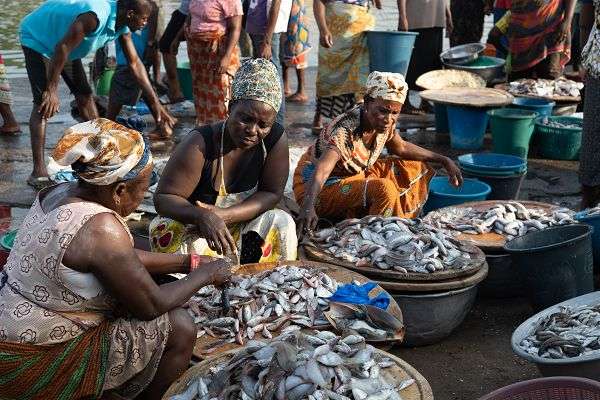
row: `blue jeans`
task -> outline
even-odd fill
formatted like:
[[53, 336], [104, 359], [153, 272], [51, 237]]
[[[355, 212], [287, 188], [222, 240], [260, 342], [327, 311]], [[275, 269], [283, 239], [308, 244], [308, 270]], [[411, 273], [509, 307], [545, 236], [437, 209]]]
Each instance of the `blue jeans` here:
[[[276, 118], [276, 122], [283, 126], [285, 121], [285, 97], [283, 91], [282, 68], [279, 55], [280, 51], [280, 33], [276, 33], [272, 35], [272, 40], [271, 47], [272, 55], [271, 60], [276, 67], [278, 71], [282, 90], [281, 92], [282, 98], [281, 106]], [[253, 52], [254, 57], [256, 58], [260, 51], [265, 35], [261, 34], [249, 34], [252, 42]]]

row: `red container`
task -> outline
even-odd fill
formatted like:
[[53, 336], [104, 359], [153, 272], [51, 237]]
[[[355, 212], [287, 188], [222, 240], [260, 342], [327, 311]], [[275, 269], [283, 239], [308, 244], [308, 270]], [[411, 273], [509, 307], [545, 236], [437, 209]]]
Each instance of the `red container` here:
[[479, 400], [600, 400], [600, 382], [589, 379], [572, 377], [549, 377], [525, 381], [513, 384], [497, 390], [480, 398]]

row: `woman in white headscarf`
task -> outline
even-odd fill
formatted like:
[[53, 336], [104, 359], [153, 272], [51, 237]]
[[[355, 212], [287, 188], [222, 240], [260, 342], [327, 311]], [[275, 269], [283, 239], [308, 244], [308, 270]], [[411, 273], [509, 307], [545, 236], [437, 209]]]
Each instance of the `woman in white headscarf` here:
[[[368, 77], [364, 104], [357, 106], [334, 120], [300, 159], [294, 175], [294, 192], [301, 209], [298, 224], [300, 234], [315, 227], [319, 218], [340, 219], [372, 215], [395, 216], [412, 218], [418, 216], [427, 198], [428, 184], [435, 172], [425, 162], [439, 163], [447, 170], [451, 184], [462, 185], [462, 177], [459, 169], [452, 160], [403, 140], [396, 131], [396, 122], [406, 98], [408, 87], [401, 74], [373, 72]], [[391, 157], [379, 158], [385, 147]]]

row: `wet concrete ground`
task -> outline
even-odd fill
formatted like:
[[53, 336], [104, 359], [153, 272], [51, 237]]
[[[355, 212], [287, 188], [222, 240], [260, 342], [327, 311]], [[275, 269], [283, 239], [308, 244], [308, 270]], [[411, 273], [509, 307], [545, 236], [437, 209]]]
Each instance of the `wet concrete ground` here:
[[[458, 399], [474, 399], [497, 388], [519, 381], [539, 376], [536, 368], [513, 355], [510, 345], [510, 337], [514, 329], [533, 312], [523, 299], [494, 300], [478, 298], [474, 307], [463, 324], [447, 339], [435, 345], [413, 349], [399, 348], [391, 350], [413, 365], [429, 380], [437, 399], [445, 400]], [[32, 104], [26, 79], [17, 79], [12, 82], [15, 99], [14, 110], [24, 132], [18, 137], [0, 137], [0, 203], [13, 205], [14, 227], [24, 215], [27, 208], [33, 201], [36, 192], [24, 183], [31, 170], [31, 155], [27, 122]], [[531, 159], [529, 163], [529, 170], [521, 192], [521, 198], [577, 207], [579, 193], [576, 162], [559, 162]], [[292, 158], [297, 158], [314, 139], [310, 130], [314, 105], [313, 101], [305, 105], [288, 104], [287, 123]], [[64, 130], [75, 122], [68, 113], [71, 98], [65, 86], [60, 84], [61, 114], [49, 121], [46, 148], [49, 153]], [[439, 135], [432, 131], [411, 130], [402, 134], [406, 139], [455, 158], [460, 153], [449, 148], [448, 144], [440, 144]], [[173, 146], [173, 142], [157, 146], [155, 152], [159, 159], [166, 158]], [[191, 126], [191, 121], [183, 121], [176, 134], [176, 138], [186, 133]], [[309, 73], [309, 98], [314, 99], [314, 68]], [[134, 225], [137, 231], [143, 234], [148, 219]], [[403, 117], [400, 125], [406, 125], [408, 117]], [[489, 137], [485, 147], [490, 148]]]

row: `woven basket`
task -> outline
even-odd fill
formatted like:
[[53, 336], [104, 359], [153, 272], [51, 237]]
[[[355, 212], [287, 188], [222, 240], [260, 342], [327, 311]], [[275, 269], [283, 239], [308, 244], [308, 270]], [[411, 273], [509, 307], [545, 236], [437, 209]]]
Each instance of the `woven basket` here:
[[528, 399], [537, 400], [600, 400], [600, 382], [595, 381], [583, 378], [567, 377], [550, 377], [525, 381], [513, 384], [497, 390], [479, 399], [482, 400], [524, 400]]

